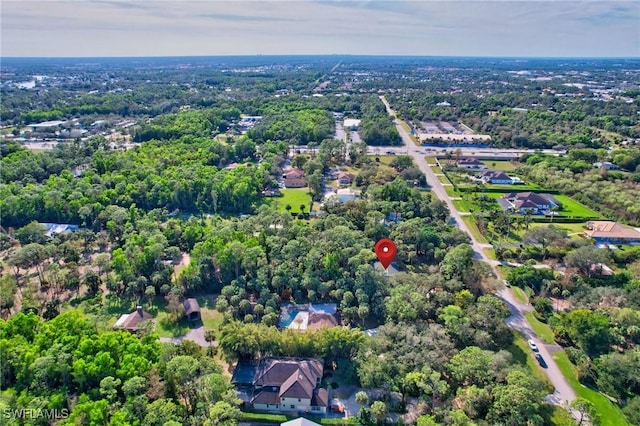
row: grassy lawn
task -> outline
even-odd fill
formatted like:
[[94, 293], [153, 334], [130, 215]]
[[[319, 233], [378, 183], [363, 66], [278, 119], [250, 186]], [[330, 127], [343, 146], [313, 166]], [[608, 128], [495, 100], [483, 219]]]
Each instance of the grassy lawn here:
[[576, 423], [574, 419], [568, 411], [558, 406], [555, 405], [551, 406], [553, 410], [549, 419], [550, 423], [555, 426], [575, 426]]
[[390, 164], [397, 156], [387, 155], [378, 155], [380, 156], [375, 156], [380, 159], [380, 164], [386, 165], [389, 166]]
[[525, 304], [529, 303], [528, 298], [524, 291], [522, 289], [518, 287], [513, 286], [512, 285], [511, 290], [514, 296], [518, 302]]
[[506, 193], [513, 192], [525, 192], [535, 190], [543, 190], [543, 188], [538, 185], [534, 184], [515, 185], [501, 184], [490, 184], [485, 186], [489, 189], [498, 190], [502, 190]]
[[562, 203], [563, 209], [560, 213], [564, 216], [589, 217], [600, 217], [600, 215], [587, 207], [565, 195], [554, 195], [555, 198]]
[[464, 200], [453, 200], [452, 202], [455, 208], [460, 212], [469, 212], [469, 205], [468, 201]]
[[486, 165], [491, 169], [493, 170], [510, 171], [515, 170], [517, 164], [515, 164], [509, 161], [498, 161], [486, 160], [481, 162]]
[[441, 183], [450, 185], [451, 183], [447, 177], [443, 175], [439, 175], [438, 178]]
[[546, 384], [548, 392], [552, 393], [554, 389], [547, 376], [542, 368], [535, 359], [531, 350], [524, 336], [517, 331], [514, 335], [514, 342], [507, 349], [512, 355], [514, 361], [533, 373], [536, 377]]
[[222, 324], [224, 316], [223, 314], [212, 308], [204, 307], [204, 305], [200, 302], [200, 298], [198, 298], [201, 309], [201, 315], [203, 323], [207, 329], [218, 330], [219, 326]]
[[525, 316], [532, 327], [534, 331], [540, 338], [547, 343], [554, 343], [554, 338], [553, 333], [548, 325], [539, 321], [534, 315], [532, 311], [525, 313]]
[[450, 186], [444, 186], [445, 192], [451, 197], [455, 197], [460, 196], [460, 195], [455, 188], [456, 187]]
[[497, 260], [497, 258], [495, 254], [495, 250], [492, 248], [484, 248], [483, 251], [488, 258], [493, 260]]
[[463, 221], [466, 223], [471, 233], [478, 242], [482, 244], [486, 244], [487, 242], [483, 235], [481, 234], [480, 233], [472, 217], [470, 216], [462, 216]]
[[619, 426], [628, 424], [621, 410], [607, 398], [596, 391], [582, 385], [577, 378], [576, 368], [569, 360], [564, 351], [558, 351], [552, 355], [562, 373], [576, 393], [580, 397], [588, 400], [594, 404], [597, 411], [599, 413], [602, 426]]
[[[558, 228], [565, 229], [571, 238], [579, 240], [581, 237], [577, 234], [584, 232], [586, 229], [583, 223], [544, 223], [536, 223], [534, 222], [529, 224], [529, 230], [540, 227], [547, 227], [551, 225]], [[526, 229], [519, 229], [514, 232], [519, 236], [518, 240], [519, 242], [527, 231]]]
[[531, 228], [541, 227], [545, 227], [551, 225], [561, 228], [566, 229], [569, 234], [582, 232], [586, 230], [585, 224], [581, 223], [561, 223], [557, 224], [537, 223], [532, 223], [528, 226]]
[[275, 197], [271, 198], [272, 202], [275, 202], [279, 211], [286, 212], [286, 205], [288, 204], [292, 207], [291, 212], [296, 213], [300, 212], [300, 205], [304, 204], [306, 207], [305, 211], [309, 212], [309, 206], [311, 202], [311, 197], [308, 192], [308, 188], [288, 188], [286, 189], [281, 189], [282, 197]]
[[190, 328], [189, 323], [186, 318], [184, 318], [177, 322], [171, 322], [169, 317], [169, 313], [165, 311], [160, 311], [154, 319], [155, 329], [156, 333], [161, 337], [178, 337], [183, 335], [188, 332]]

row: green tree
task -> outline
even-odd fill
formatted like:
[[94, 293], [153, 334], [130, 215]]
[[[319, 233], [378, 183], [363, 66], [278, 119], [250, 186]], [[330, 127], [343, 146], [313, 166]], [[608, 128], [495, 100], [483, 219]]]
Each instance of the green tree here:
[[600, 417], [594, 404], [590, 401], [583, 398], [578, 397], [570, 403], [569, 408], [575, 412], [577, 412], [579, 416], [578, 422], [578, 426], [580, 426], [584, 423], [588, 423], [594, 426], [600, 425]]
[[374, 416], [378, 424], [382, 423], [382, 422], [385, 417], [387, 413], [387, 408], [386, 404], [382, 401], [374, 401], [371, 405], [371, 412]]

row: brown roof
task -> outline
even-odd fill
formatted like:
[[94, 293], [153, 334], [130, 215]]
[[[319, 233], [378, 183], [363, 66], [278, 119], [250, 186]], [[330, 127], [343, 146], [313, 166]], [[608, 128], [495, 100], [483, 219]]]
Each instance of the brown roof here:
[[296, 359], [286, 358], [282, 359], [266, 358], [260, 363], [253, 382], [253, 386], [264, 386], [279, 387], [279, 396], [290, 398], [302, 398], [309, 399], [313, 397], [316, 388], [323, 374], [323, 365], [321, 361], [316, 359]]
[[126, 320], [122, 323], [121, 328], [131, 331], [135, 331], [138, 329], [138, 325], [144, 321], [149, 320], [153, 318], [149, 313], [145, 311], [141, 308], [137, 308], [134, 312], [130, 313]]
[[306, 180], [305, 179], [291, 178], [285, 178], [284, 181], [285, 186], [306, 186], [307, 184]]
[[321, 406], [325, 407], [328, 406], [328, 393], [327, 389], [321, 388], [319, 388], [314, 394], [311, 400], [311, 406]]
[[606, 221], [589, 221], [586, 226], [591, 230], [584, 232], [590, 238], [597, 238], [595, 237], [606, 238], [636, 239], [640, 237], [640, 232], [632, 228], [628, 227], [616, 222]]
[[274, 391], [270, 388], [268, 389], [262, 390], [254, 396], [251, 402], [255, 404], [279, 404], [280, 397], [278, 390]]
[[314, 312], [309, 314], [307, 329], [317, 329], [331, 327], [339, 325], [338, 324], [337, 320], [333, 314], [322, 312]]
[[287, 177], [290, 176], [304, 176], [304, 171], [300, 169], [296, 168], [292, 168], [294, 169], [287, 169], [283, 171], [283, 176]]
[[353, 180], [355, 176], [353, 174], [346, 172], [342, 172], [338, 173], [338, 179], [346, 179]]
[[190, 315], [195, 312], [200, 312], [200, 308], [197, 299], [193, 298], [187, 298], [183, 303], [186, 315]]

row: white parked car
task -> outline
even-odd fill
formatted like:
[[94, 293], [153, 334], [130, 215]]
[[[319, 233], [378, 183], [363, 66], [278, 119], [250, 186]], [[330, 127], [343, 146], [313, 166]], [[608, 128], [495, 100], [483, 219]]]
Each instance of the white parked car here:
[[530, 347], [534, 352], [538, 352], [539, 350], [535, 342], [531, 339], [530, 340], [529, 338], [528, 343]]

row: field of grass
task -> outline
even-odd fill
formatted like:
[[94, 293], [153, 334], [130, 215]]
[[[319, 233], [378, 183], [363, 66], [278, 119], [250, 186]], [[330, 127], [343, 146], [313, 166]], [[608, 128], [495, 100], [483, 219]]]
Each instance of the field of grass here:
[[459, 197], [460, 195], [456, 189], [452, 186], [444, 186], [445, 192], [451, 197]]
[[375, 156], [380, 159], [380, 163], [385, 165], [387, 166], [391, 165], [389, 164], [398, 156], [386, 155], [377, 155], [379, 156]]
[[554, 338], [553, 333], [548, 325], [539, 321], [534, 315], [532, 311], [525, 313], [525, 316], [532, 327], [534, 331], [541, 339], [547, 343], [554, 343]]
[[282, 212], [286, 212], [286, 205], [288, 204], [292, 207], [290, 211], [296, 213], [300, 212], [300, 205], [304, 204], [306, 207], [305, 211], [308, 212], [311, 201], [311, 197], [308, 192], [308, 188], [288, 188], [280, 190], [283, 196], [270, 198], [271, 202], [276, 203], [278, 210]]
[[441, 175], [437, 176], [440, 182], [446, 185], [451, 185], [451, 183], [448, 178], [444, 175]]
[[554, 405], [550, 407], [554, 410], [552, 412], [549, 419], [551, 425], [558, 426], [575, 426], [576, 422], [570, 413], [566, 410], [558, 406]]
[[525, 304], [529, 303], [527, 295], [525, 293], [522, 289], [518, 287], [512, 286], [511, 289], [513, 294], [517, 301], [521, 303]]
[[496, 253], [495, 255], [495, 250], [492, 248], [484, 248], [483, 251], [488, 258], [492, 260], [497, 260]]
[[455, 208], [460, 212], [469, 212], [469, 202], [465, 200], [453, 200], [452, 202]]
[[196, 298], [201, 309], [201, 316], [203, 324], [209, 329], [217, 330], [222, 323], [224, 318], [223, 314], [215, 309], [215, 304], [216, 296], [201, 296]]
[[486, 185], [486, 188], [494, 190], [500, 190], [506, 192], [504, 193], [515, 192], [540, 191], [544, 189], [538, 185], [534, 184], [525, 184], [521, 185], [496, 184]]
[[576, 368], [569, 360], [564, 351], [558, 351], [552, 355], [563, 375], [579, 397], [586, 399], [593, 403], [600, 417], [600, 425], [605, 426], [619, 426], [628, 425], [620, 408], [613, 403], [607, 398], [596, 391], [584, 386], [578, 381], [577, 376]]
[[153, 321], [155, 325], [155, 332], [161, 337], [177, 337], [181, 336], [185, 334], [189, 331], [190, 327], [189, 323], [186, 318], [184, 318], [177, 322], [172, 322], [169, 317], [169, 313], [165, 311], [159, 311], [157, 315]]
[[478, 242], [482, 244], [486, 244], [487, 242], [483, 235], [481, 234], [480, 233], [472, 217], [470, 216], [462, 216], [463, 221], [466, 223], [470, 231], [473, 236]]
[[515, 170], [517, 164], [515, 164], [510, 161], [501, 161], [485, 160], [480, 162], [484, 163], [483, 164], [487, 165], [490, 169], [495, 170], [508, 171]]
[[587, 217], [600, 217], [600, 215], [587, 207], [565, 195], [554, 195], [555, 198], [562, 203], [563, 209], [560, 213], [564, 216]]

